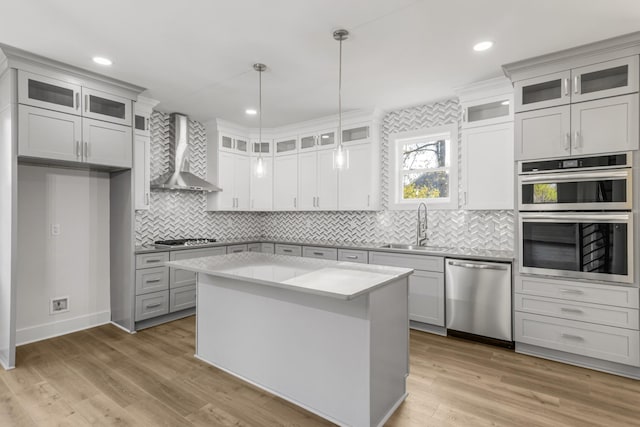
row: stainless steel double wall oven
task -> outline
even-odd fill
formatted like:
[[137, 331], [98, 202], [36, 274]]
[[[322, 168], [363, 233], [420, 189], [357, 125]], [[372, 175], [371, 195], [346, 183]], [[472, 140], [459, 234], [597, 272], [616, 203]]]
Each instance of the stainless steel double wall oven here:
[[594, 279], [611, 282], [633, 283], [633, 256], [634, 229], [633, 222], [632, 153], [624, 153], [589, 157], [535, 161], [522, 161], [518, 163], [519, 254], [520, 272], [572, 278]]

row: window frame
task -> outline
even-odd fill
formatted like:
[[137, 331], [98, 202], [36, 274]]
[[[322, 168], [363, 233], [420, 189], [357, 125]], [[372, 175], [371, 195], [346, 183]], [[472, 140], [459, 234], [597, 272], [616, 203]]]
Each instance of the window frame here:
[[[458, 137], [458, 123], [454, 123], [445, 125], [390, 134], [388, 148], [390, 161], [389, 166], [389, 210], [406, 210], [417, 209], [420, 203], [425, 203], [431, 209], [458, 209], [458, 172], [459, 168], [458, 157], [459, 142]], [[424, 198], [407, 200], [403, 200], [403, 171], [401, 163], [402, 156], [401, 152], [404, 145], [413, 140], [428, 139], [445, 134], [449, 135], [450, 146], [449, 154], [449, 198]], [[433, 171], [440, 170], [447, 168], [433, 168]]]

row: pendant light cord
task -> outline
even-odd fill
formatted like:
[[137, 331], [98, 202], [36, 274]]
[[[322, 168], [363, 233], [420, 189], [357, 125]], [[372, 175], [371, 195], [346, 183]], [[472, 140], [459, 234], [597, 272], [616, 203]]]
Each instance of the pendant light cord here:
[[262, 72], [260, 69], [259, 74], [259, 139], [258, 143], [259, 151], [259, 157], [262, 158], [262, 139], [261, 135], [262, 127], [262, 77]]
[[339, 41], [340, 46], [339, 51], [339, 89], [338, 94], [339, 116], [338, 141], [339, 148], [343, 147], [342, 146], [342, 114], [341, 99], [342, 77], [342, 46], [343, 40], [341, 37]]

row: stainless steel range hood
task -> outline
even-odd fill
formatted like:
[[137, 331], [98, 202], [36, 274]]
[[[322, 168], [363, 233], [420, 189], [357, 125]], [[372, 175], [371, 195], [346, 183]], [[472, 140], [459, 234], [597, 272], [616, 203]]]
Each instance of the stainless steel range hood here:
[[188, 139], [188, 130], [189, 122], [187, 116], [179, 113], [174, 113], [170, 115], [170, 171], [151, 182], [150, 187], [154, 189], [176, 190], [203, 191], [211, 192], [222, 191], [219, 187], [200, 178], [190, 172], [190, 145]]

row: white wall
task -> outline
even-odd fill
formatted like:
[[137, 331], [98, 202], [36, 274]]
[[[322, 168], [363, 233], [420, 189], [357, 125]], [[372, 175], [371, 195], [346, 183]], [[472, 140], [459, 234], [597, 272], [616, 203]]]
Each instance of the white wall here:
[[[110, 317], [109, 228], [109, 173], [40, 166], [18, 165], [18, 246], [16, 344], [22, 344], [109, 322]], [[50, 299], [56, 297], [69, 297], [69, 312], [50, 314]], [[60, 235], [53, 236], [51, 230], [52, 224], [60, 224]]]

